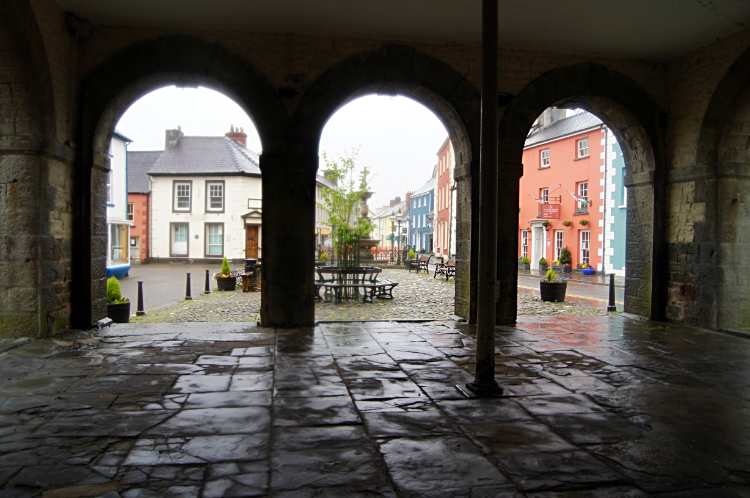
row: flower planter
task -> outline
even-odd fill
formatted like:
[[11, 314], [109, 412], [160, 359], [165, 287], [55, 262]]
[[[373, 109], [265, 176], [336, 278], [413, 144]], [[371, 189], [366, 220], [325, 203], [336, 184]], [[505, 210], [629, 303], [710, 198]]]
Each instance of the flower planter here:
[[540, 264], [539, 267], [539, 271], [542, 272], [546, 273], [548, 268], [548, 265], [544, 265]]
[[572, 271], [572, 266], [569, 264], [564, 264], [566, 265], [561, 265], [563, 273], [571, 273]]
[[593, 268], [583, 268], [582, 271], [584, 275], [594, 275], [596, 272], [597, 271]]
[[236, 288], [236, 277], [227, 277], [223, 278], [221, 277], [217, 277], [217, 286], [219, 291], [234, 291]]
[[115, 323], [128, 323], [130, 316], [130, 302], [126, 302], [122, 303], [112, 304], [107, 304], [107, 316]]
[[529, 270], [530, 268], [530, 263], [528, 264], [523, 264], [519, 263], [518, 265], [518, 269]]
[[556, 283], [540, 281], [540, 292], [542, 301], [555, 302], [564, 302], [568, 282]]
[[582, 266], [580, 263], [576, 265], [576, 269], [580, 270], [581, 268], [582, 270]]

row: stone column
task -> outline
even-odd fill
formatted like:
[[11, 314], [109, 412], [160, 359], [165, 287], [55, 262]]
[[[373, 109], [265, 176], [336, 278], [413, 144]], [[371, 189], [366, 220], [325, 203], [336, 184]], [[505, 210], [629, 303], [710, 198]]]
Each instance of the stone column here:
[[268, 327], [290, 327], [313, 326], [315, 320], [314, 293], [315, 229], [315, 178], [318, 162], [318, 155], [265, 154], [260, 155], [260, 167], [262, 171], [262, 224], [261, 245], [263, 270], [261, 274], [261, 325]]
[[516, 323], [517, 313], [517, 289], [518, 281], [517, 266], [518, 232], [519, 181], [523, 171], [523, 164], [508, 162], [500, 162], [498, 168], [497, 197], [498, 195], [497, 233], [498, 239], [496, 252], [497, 262], [496, 324], [505, 325]]
[[496, 232], [497, 202], [497, 154], [498, 138], [497, 134], [498, 122], [497, 99], [498, 75], [498, 0], [483, 0], [482, 15], [482, 101], [480, 159], [479, 238], [477, 300], [477, 320], [476, 331], [477, 349], [475, 378], [467, 387], [478, 394], [489, 394], [498, 391], [498, 385], [494, 379], [495, 331], [495, 302], [497, 237]]

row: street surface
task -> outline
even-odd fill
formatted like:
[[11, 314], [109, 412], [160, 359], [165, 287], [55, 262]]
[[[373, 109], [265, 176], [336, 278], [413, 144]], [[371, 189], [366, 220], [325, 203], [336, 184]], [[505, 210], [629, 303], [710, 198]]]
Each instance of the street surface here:
[[[597, 285], [589, 283], [582, 283], [571, 280], [567, 284], [566, 300], [582, 302], [591, 306], [607, 308], [609, 295], [609, 287], [604, 285]], [[526, 292], [539, 294], [539, 277], [518, 275], [518, 286], [519, 292]], [[624, 295], [624, 288], [615, 286], [615, 303], [618, 311], [623, 311]]]

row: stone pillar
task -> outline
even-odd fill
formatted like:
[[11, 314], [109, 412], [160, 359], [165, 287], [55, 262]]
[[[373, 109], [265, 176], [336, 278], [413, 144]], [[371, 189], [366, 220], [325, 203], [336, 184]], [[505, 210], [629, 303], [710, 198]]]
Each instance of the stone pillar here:
[[652, 311], [652, 287], [654, 275], [654, 214], [654, 179], [653, 172], [642, 172], [625, 175], [624, 184], [627, 188], [627, 202], [626, 265], [627, 271], [624, 296], [624, 311], [630, 313], [646, 317], [653, 318]]
[[263, 219], [261, 241], [262, 246], [261, 325], [268, 327], [290, 327], [313, 326], [315, 321], [314, 280], [315, 242], [315, 177], [319, 159], [317, 155], [268, 154], [264, 153], [260, 157], [263, 190], [262, 211]]
[[457, 189], [456, 194], [456, 224], [455, 233], [456, 243], [455, 314], [466, 319], [471, 323], [476, 322], [476, 258], [478, 235], [478, 223], [473, 223], [473, 218], [478, 216], [478, 195], [473, 195], [472, 187], [478, 187], [480, 181], [472, 181], [472, 168], [474, 162], [456, 166]]
[[497, 207], [497, 132], [498, 124], [497, 101], [498, 73], [498, 0], [483, 0], [482, 15], [482, 101], [480, 157], [479, 240], [477, 294], [477, 316], [476, 335], [477, 347], [475, 379], [467, 386], [479, 395], [499, 390], [494, 378], [495, 332], [495, 301], [497, 236], [496, 229]]
[[497, 280], [496, 303], [496, 324], [505, 325], [516, 323], [517, 313], [517, 288], [518, 282], [517, 263], [518, 241], [519, 230], [518, 223], [519, 193], [519, 181], [523, 171], [522, 163], [501, 162], [498, 166], [497, 194], [498, 198], [497, 229]]

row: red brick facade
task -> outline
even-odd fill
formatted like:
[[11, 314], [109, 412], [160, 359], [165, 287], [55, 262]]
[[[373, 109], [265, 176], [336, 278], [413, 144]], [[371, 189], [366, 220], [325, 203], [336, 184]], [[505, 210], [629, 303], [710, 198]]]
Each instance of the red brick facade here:
[[143, 264], [149, 263], [149, 224], [150, 194], [128, 194], [129, 218], [132, 203], [132, 215], [133, 225], [130, 230], [130, 236], [131, 264], [136, 262], [136, 260]]

